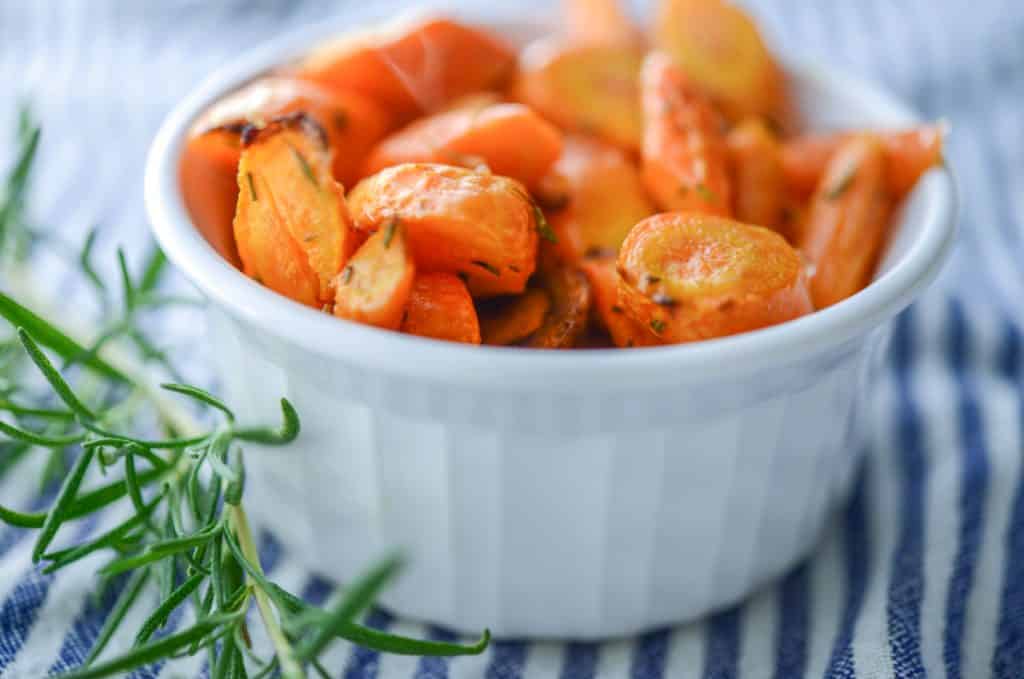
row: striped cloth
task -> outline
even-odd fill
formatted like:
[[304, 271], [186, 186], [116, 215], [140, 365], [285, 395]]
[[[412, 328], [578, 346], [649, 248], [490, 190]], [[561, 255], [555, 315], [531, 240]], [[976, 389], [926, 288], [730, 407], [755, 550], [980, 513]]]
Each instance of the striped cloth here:
[[[498, 641], [484, 657], [443, 660], [383, 656], [339, 643], [327, 654], [327, 666], [344, 678], [636, 678], [950, 677], [967, 679], [1024, 677], [1024, 471], [1022, 467], [1024, 287], [1024, 137], [1020, 117], [1024, 90], [1024, 4], [1011, 0], [766, 0], [750, 3], [776, 44], [872, 77], [912, 102], [926, 117], [948, 117], [954, 129], [949, 156], [960, 177], [964, 205], [962, 237], [952, 264], [927, 297], [898, 320], [889, 369], [872, 400], [871, 449], [850, 503], [838, 515], [811, 559], [742, 605], [700, 622], [605, 644], [532, 644]], [[106, 225], [101, 250], [123, 241], [132, 251], [145, 243], [141, 172], [145, 149], [162, 116], [203, 74], [254, 42], [310, 21], [347, 11], [344, 2], [228, 1], [133, 2], [129, 0], [0, 1], [0, 78], [6, 94], [0, 107], [0, 140], [13, 126], [14, 95], [31, 96], [45, 129], [33, 207], [40, 223], [60, 229], [71, 239], [95, 222]], [[24, 532], [0, 527], [0, 678], [36, 679], [81, 661], [107, 612], [89, 599], [95, 560], [55, 577], [42, 575], [29, 564], [30, 541]], [[330, 585], [306, 573], [268, 536], [263, 539], [263, 555], [276, 580], [314, 601], [324, 598]], [[15, 507], [41, 507], [31, 469], [26, 467], [0, 486], [0, 499]], [[369, 624], [408, 634], [447, 638], [447, 632], [373, 612]], [[135, 677], [194, 677], [205, 672], [200, 658], [134, 673]], [[132, 613], [126, 634], [132, 634], [144, 611]]]

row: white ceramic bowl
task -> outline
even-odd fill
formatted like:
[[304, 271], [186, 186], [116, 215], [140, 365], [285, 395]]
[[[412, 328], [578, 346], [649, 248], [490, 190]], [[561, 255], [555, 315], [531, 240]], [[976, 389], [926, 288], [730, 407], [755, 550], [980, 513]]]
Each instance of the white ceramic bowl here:
[[[291, 398], [303, 417], [303, 433], [292, 448], [249, 454], [251, 512], [313, 569], [345, 582], [390, 546], [404, 547], [412, 557], [408, 572], [381, 600], [398, 613], [474, 633], [486, 626], [503, 636], [594, 638], [619, 635], [692, 618], [736, 601], [801, 559], [815, 543], [829, 510], [846, 495], [859, 450], [858, 405], [884, 352], [892, 318], [918, 295], [941, 268], [954, 238], [956, 206], [953, 179], [943, 168], [929, 172], [906, 202], [878, 279], [864, 291], [827, 310], [779, 326], [724, 339], [664, 348], [562, 352], [464, 346], [432, 341], [341, 321], [283, 298], [251, 281], [219, 257], [190, 223], [179, 192], [177, 166], [187, 128], [202, 108], [255, 75], [304, 52], [321, 38], [350, 29], [351, 20], [286, 37], [242, 57], [212, 76], [170, 114], [154, 142], [146, 171], [146, 203], [156, 236], [169, 257], [209, 300], [211, 338], [228, 397], [246, 419], [275, 420], [278, 396]], [[905, 107], [868, 84], [809, 64], [791, 64], [795, 92], [809, 121], [816, 127], [906, 125], [915, 119]], [[539, 30], [492, 17], [487, 21], [513, 40]]]

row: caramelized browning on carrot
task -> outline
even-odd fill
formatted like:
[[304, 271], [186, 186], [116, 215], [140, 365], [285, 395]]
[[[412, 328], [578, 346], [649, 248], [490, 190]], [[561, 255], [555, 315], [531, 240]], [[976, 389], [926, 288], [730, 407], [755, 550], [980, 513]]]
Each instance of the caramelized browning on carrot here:
[[498, 104], [484, 107], [467, 107], [421, 119], [382, 141], [367, 161], [365, 174], [369, 175], [391, 166], [409, 162], [437, 163], [462, 166], [474, 169], [482, 167], [494, 173], [516, 179], [528, 186], [534, 185], [549, 169], [559, 156], [562, 146], [562, 136], [559, 130], [522, 104]]
[[585, 332], [592, 303], [592, 293], [586, 277], [581, 270], [571, 267], [556, 267], [543, 272], [540, 277], [540, 283], [552, 302], [541, 326], [526, 339], [525, 346], [546, 349], [565, 349], [573, 347]]
[[778, 120], [787, 107], [785, 100], [785, 84], [782, 74], [765, 45], [753, 20], [739, 8], [723, 0], [659, 0], [653, 26], [653, 39], [656, 46], [670, 55], [696, 85], [709, 94], [731, 119], [736, 120], [749, 116], [763, 116]]
[[568, 136], [563, 153], [554, 167], [554, 175], [565, 179], [566, 204], [550, 212], [549, 221], [558, 238], [556, 248], [563, 261], [574, 262], [589, 253], [602, 252], [616, 253], [625, 237], [635, 224], [654, 213], [654, 208], [647, 196], [638, 170], [624, 152], [607, 144], [580, 136]]
[[179, 179], [185, 205], [195, 225], [206, 241], [223, 257], [238, 268], [241, 264], [235, 244], [232, 225], [238, 200], [237, 169], [241, 152], [240, 129], [220, 127], [192, 135], [187, 139], [179, 167]]
[[337, 278], [334, 311], [336, 316], [387, 329], [400, 329], [415, 276], [415, 266], [407, 243], [405, 231], [398, 219], [392, 219], [365, 242], [353, 256]]
[[529, 46], [521, 56], [519, 76], [513, 89], [514, 96], [566, 130], [591, 133], [628, 150], [640, 150], [642, 122], [639, 98], [638, 77], [642, 61], [642, 51], [629, 45], [565, 44], [553, 41], [541, 41]]
[[616, 269], [616, 261], [614, 257], [602, 257], [585, 260], [580, 266], [587, 276], [594, 295], [594, 306], [597, 313], [597, 317], [608, 332], [615, 346], [623, 348], [647, 346], [655, 346], [662, 343], [649, 327], [640, 323], [627, 314], [618, 301], [618, 275]]
[[480, 317], [480, 327], [483, 344], [491, 345], [508, 345], [517, 343], [534, 333], [542, 324], [552, 304], [547, 293], [537, 288], [529, 288], [521, 295], [511, 299], [496, 301], [490, 304]]
[[731, 335], [787, 321], [811, 312], [812, 308], [804, 277], [801, 257], [781, 236], [770, 230], [719, 217], [694, 213], [668, 213], [651, 217], [635, 227], [624, 243], [618, 259], [619, 285], [619, 303], [628, 314], [666, 342], [685, 342]]
[[642, 92], [644, 123], [643, 148], [643, 178], [650, 194], [661, 209], [696, 211], [726, 216], [731, 213], [731, 194], [726, 147], [720, 131], [721, 123], [711, 104], [693, 85], [680, 69], [663, 53], [653, 52], [645, 59], [642, 74]]
[[357, 229], [373, 231], [397, 216], [406, 228], [417, 265], [424, 271], [443, 271], [463, 277], [474, 296], [489, 296], [522, 292], [535, 267], [538, 235], [537, 210], [520, 184], [512, 179], [450, 166], [425, 164], [403, 164], [382, 171], [360, 182], [349, 195], [349, 204]]
[[424, 273], [416, 276], [405, 309], [401, 325], [402, 332], [436, 339], [473, 344], [481, 344], [481, 332], [475, 308], [465, 284], [456, 276], [445, 273]]
[[731, 131], [727, 137], [727, 145], [730, 159], [733, 199], [733, 210], [737, 219], [746, 223], [772, 228], [792, 240], [792, 234], [783, 231], [783, 211], [785, 199], [785, 189], [779, 142], [761, 119], [752, 118], [746, 120]]
[[588, 43], [640, 45], [643, 37], [624, 10], [619, 0], [562, 0], [564, 23], [568, 30], [569, 37], [574, 41]]
[[438, 110], [455, 98], [474, 92], [498, 87], [511, 72], [515, 61], [515, 54], [497, 38], [484, 31], [444, 19], [431, 19], [411, 26], [394, 26], [372, 33], [344, 37], [315, 49], [299, 66], [299, 76], [339, 91], [355, 91], [367, 95], [400, 117], [406, 119], [418, 113]]
[[[911, 189], [925, 172], [942, 162], [945, 132], [944, 124], [931, 124], [901, 131], [876, 133], [885, 153], [886, 171], [886, 184], [894, 198], [902, 197]], [[782, 145], [782, 161], [787, 188], [799, 194], [808, 195], [816, 189], [830, 160], [842, 144], [859, 133], [853, 132], [804, 135], [788, 140]]]
[[891, 200], [887, 191], [885, 154], [878, 138], [866, 135], [852, 138], [843, 144], [828, 163], [824, 176], [812, 201], [799, 245], [814, 267], [810, 289], [816, 307], [820, 309], [836, 303], [859, 291], [869, 283], [886, 236]]
[[331, 176], [330, 161], [322, 130], [312, 119], [301, 113], [273, 120], [261, 129], [249, 128], [243, 136], [244, 146], [238, 170], [238, 203], [234, 224], [235, 238], [245, 272], [274, 290], [306, 304], [318, 306], [333, 299], [334, 279], [356, 246], [358, 236], [353, 230], [340, 185]]

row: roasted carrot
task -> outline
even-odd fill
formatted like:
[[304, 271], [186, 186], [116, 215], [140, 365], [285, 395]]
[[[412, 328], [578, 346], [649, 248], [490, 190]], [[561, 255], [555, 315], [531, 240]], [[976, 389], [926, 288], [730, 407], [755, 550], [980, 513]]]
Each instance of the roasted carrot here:
[[644, 124], [642, 157], [644, 182], [651, 196], [662, 210], [687, 210], [727, 216], [731, 213], [731, 195], [727, 153], [718, 116], [711, 104], [671, 59], [663, 53], [653, 51], [645, 60], [642, 73], [642, 93]]
[[398, 219], [392, 219], [366, 241], [352, 257], [337, 277], [334, 312], [336, 316], [387, 329], [398, 329], [402, 323], [415, 275], [415, 265], [407, 243], [405, 231]]
[[594, 294], [594, 305], [597, 317], [608, 332], [615, 346], [624, 348], [646, 346], [655, 346], [662, 343], [649, 327], [640, 323], [628, 315], [618, 301], [618, 277], [615, 257], [607, 256], [588, 259], [581, 264], [581, 268], [587, 276]]
[[570, 44], [547, 40], [531, 44], [521, 55], [520, 72], [512, 91], [514, 98], [527, 104], [566, 130], [591, 133], [628, 150], [636, 151], [640, 149], [642, 124], [638, 80], [643, 53], [637, 48], [626, 45]]
[[333, 299], [334, 278], [357, 245], [360, 236], [353, 230], [341, 187], [333, 178], [324, 133], [312, 118], [303, 114], [293, 114], [273, 120], [261, 128], [249, 128], [243, 136], [244, 147], [238, 169], [238, 203], [234, 224], [235, 238], [245, 272], [274, 290], [306, 304], [319, 306]]
[[185, 205], [196, 227], [210, 245], [223, 257], [237, 267], [241, 266], [232, 228], [238, 197], [237, 170], [241, 151], [240, 128], [219, 127], [191, 134], [186, 141], [179, 168], [179, 180]]
[[451, 274], [435, 272], [418, 274], [413, 283], [401, 322], [401, 330], [405, 333], [437, 339], [473, 344], [481, 344], [481, 333], [476, 311], [466, 285], [458, 277]]
[[863, 135], [847, 140], [832, 157], [811, 203], [800, 243], [801, 248], [814, 267], [810, 289], [816, 308], [825, 308], [854, 294], [869, 283], [885, 238], [892, 201], [887, 190], [885, 154], [881, 142], [873, 136]]
[[731, 119], [738, 120], [750, 116], [765, 116], [777, 121], [785, 117], [790, 107], [786, 101], [785, 82], [781, 71], [766, 46], [754, 21], [738, 7], [724, 0], [659, 0], [653, 26], [653, 40], [656, 46], [670, 55], [693, 82], [713, 99]]
[[647, 196], [639, 171], [629, 157], [619, 149], [597, 140], [576, 135], [566, 137], [563, 153], [553, 169], [553, 176], [564, 178], [565, 203], [549, 210], [549, 221], [559, 240], [555, 246], [563, 262], [573, 262], [588, 254], [599, 252], [616, 253], [629, 230], [638, 222], [654, 213], [654, 207]]
[[542, 272], [539, 277], [540, 284], [551, 300], [551, 305], [541, 326], [524, 341], [525, 346], [546, 349], [571, 349], [585, 332], [592, 304], [592, 293], [586, 276], [578, 268], [565, 266], [552, 268]]
[[540, 213], [520, 183], [512, 179], [451, 166], [427, 164], [404, 164], [386, 169], [361, 181], [349, 195], [349, 204], [356, 227], [364, 231], [374, 231], [396, 216], [407, 229], [410, 244], [419, 268], [424, 271], [443, 271], [463, 277], [474, 296], [487, 296], [522, 292], [535, 267]]
[[421, 119], [383, 140], [366, 161], [365, 175], [370, 175], [390, 166], [408, 162], [437, 163], [477, 168], [483, 167], [496, 174], [514, 178], [528, 186], [534, 185], [556, 161], [562, 149], [562, 136], [559, 130], [527, 107], [520, 104], [498, 104], [479, 108], [470, 106]]
[[[906, 130], [874, 133], [880, 141], [885, 154], [886, 182], [889, 192], [897, 199], [906, 194], [927, 170], [942, 162], [943, 150], [946, 127], [942, 124], [928, 124]], [[807, 196], [816, 189], [831, 158], [842, 144], [858, 134], [856, 131], [832, 133], [803, 135], [786, 141], [782, 147], [782, 163], [787, 187], [798, 194]]]
[[491, 345], [509, 345], [519, 342], [534, 333], [542, 324], [551, 306], [550, 298], [546, 292], [537, 288], [529, 288], [523, 294], [510, 299], [489, 302], [487, 309], [480, 314], [480, 327], [483, 344]]
[[618, 0], [562, 0], [563, 20], [567, 33], [571, 40], [586, 43], [639, 45], [642, 41], [642, 36], [630, 17], [626, 13]]
[[785, 186], [782, 168], [780, 145], [777, 139], [760, 118], [749, 118], [731, 130], [727, 137], [727, 145], [730, 160], [733, 200], [733, 212], [737, 219], [746, 223], [767, 227], [778, 231], [792, 241], [792, 234], [783, 231], [783, 211], [785, 204]]
[[437, 111], [456, 98], [474, 92], [498, 87], [511, 72], [515, 61], [515, 54], [496, 37], [482, 30], [445, 19], [429, 19], [409, 25], [390, 26], [375, 32], [343, 37], [315, 49], [298, 67], [299, 76], [339, 91], [355, 91], [367, 95], [406, 121], [418, 113]]
[[649, 218], [635, 227], [626, 239], [618, 258], [619, 303], [629, 315], [667, 343], [685, 342], [737, 334], [790, 320], [812, 311], [800, 254], [779, 235], [771, 230], [715, 216], [696, 213], [666, 213]]

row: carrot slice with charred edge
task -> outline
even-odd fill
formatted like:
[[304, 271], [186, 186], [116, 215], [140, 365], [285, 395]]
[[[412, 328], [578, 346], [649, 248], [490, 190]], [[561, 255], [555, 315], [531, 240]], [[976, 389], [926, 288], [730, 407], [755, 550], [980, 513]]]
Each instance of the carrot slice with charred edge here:
[[445, 19], [434, 18], [412, 24], [388, 26], [374, 32], [345, 36], [321, 46], [308, 55], [297, 69], [301, 77], [340, 91], [355, 91], [365, 94], [402, 118], [408, 119], [419, 113], [438, 110], [455, 98], [474, 92], [499, 87], [512, 70], [516, 59], [513, 51], [494, 36], [484, 31]]
[[411, 289], [402, 320], [401, 329], [405, 333], [442, 340], [480, 345], [481, 333], [476, 311], [466, 286], [458, 277], [445, 273], [425, 273], [416, 276]]
[[474, 297], [521, 293], [535, 268], [538, 236], [538, 211], [521, 184], [511, 179], [450, 166], [427, 164], [403, 164], [382, 171], [360, 182], [349, 195], [349, 205], [357, 229], [373, 231], [397, 216], [405, 227], [418, 267], [424, 271], [442, 271], [462, 276]]
[[528, 46], [521, 55], [519, 75], [512, 90], [513, 98], [530, 106], [565, 130], [591, 133], [630, 151], [640, 150], [642, 127], [638, 80], [643, 56], [639, 48], [623, 45], [566, 44], [552, 40], [543, 40]]
[[373, 174], [387, 167], [409, 162], [441, 163], [472, 168], [485, 167], [494, 173], [516, 179], [528, 186], [535, 184], [557, 160], [562, 148], [562, 134], [557, 128], [522, 104], [499, 104], [480, 108], [465, 108], [421, 119], [383, 140], [373, 151], [366, 163], [365, 175]]
[[731, 194], [726, 147], [720, 131], [721, 123], [711, 104], [666, 54], [654, 52], [645, 59], [642, 74], [642, 93], [644, 120], [642, 159], [645, 185], [655, 202], [665, 211], [686, 210], [728, 216], [731, 211]]
[[[910, 191], [924, 173], [942, 162], [946, 125], [937, 123], [899, 131], [874, 133], [880, 141], [885, 153], [887, 187], [896, 200]], [[788, 140], [782, 144], [782, 162], [787, 187], [796, 193], [806, 196], [813, 192], [821, 180], [829, 161], [843, 143], [860, 133], [854, 132], [840, 132], [836, 133], [805, 135]]]
[[276, 291], [310, 305], [318, 306], [333, 299], [334, 278], [357, 245], [358, 235], [353, 230], [341, 187], [330, 174], [330, 157], [321, 128], [307, 115], [294, 114], [275, 119], [262, 128], [248, 128], [243, 137], [244, 147], [238, 169], [239, 198], [234, 225], [236, 241], [245, 272]]
[[415, 276], [415, 266], [407, 242], [405, 230], [397, 219], [393, 219], [366, 241], [352, 257], [337, 278], [334, 314], [339, 317], [383, 328], [397, 330], [401, 325]]
[[[635, 224], [656, 211], [647, 195], [639, 172], [633, 162], [621, 150], [597, 140], [571, 135], [566, 138], [563, 152], [553, 169], [552, 177], [560, 177], [564, 180], [565, 204], [549, 211], [549, 223], [559, 239], [554, 248], [563, 262], [572, 263], [586, 255], [601, 252], [617, 253], [622, 241]], [[541, 205], [546, 199], [543, 189], [535, 192]]]
[[869, 283], [887, 232], [891, 201], [886, 189], [885, 156], [881, 143], [873, 136], [859, 136], [849, 140], [841, 146], [827, 166], [825, 174], [811, 203], [800, 246], [814, 267], [809, 288], [816, 307], [825, 308], [854, 294]]
[[541, 326], [525, 340], [524, 345], [529, 347], [547, 349], [565, 349], [573, 347], [581, 336], [585, 333], [592, 304], [592, 293], [586, 276], [579, 269], [568, 267], [558, 267], [543, 272], [539, 280], [541, 286], [547, 293], [551, 301], [551, 306]]
[[480, 327], [483, 344], [498, 346], [514, 344], [524, 339], [536, 331], [543, 323], [551, 304], [547, 293], [537, 288], [529, 288], [521, 295], [509, 300], [504, 300], [480, 314]]
[[185, 205], [193, 222], [206, 241], [223, 257], [235, 266], [241, 269], [241, 262], [235, 242], [232, 226], [238, 201], [237, 169], [241, 153], [240, 130], [228, 128], [214, 128], [198, 134], [191, 135], [186, 141], [179, 168], [179, 180]]
[[615, 346], [622, 348], [646, 346], [656, 346], [663, 343], [653, 333], [649, 327], [641, 324], [627, 314], [618, 301], [618, 275], [616, 271], [616, 261], [614, 257], [601, 257], [586, 260], [580, 266], [587, 276], [594, 294], [594, 304], [598, 318], [609, 334]]
[[720, 217], [695, 213], [666, 213], [649, 218], [636, 226], [625, 241], [618, 259], [619, 285], [619, 303], [629, 315], [667, 343], [686, 342], [736, 334], [791, 320], [812, 311], [800, 254], [774, 231]]
[[737, 120], [750, 116], [765, 116], [781, 122], [790, 108], [786, 104], [785, 82], [781, 71], [764, 43], [756, 24], [746, 13], [731, 3], [720, 0], [660, 0], [654, 18], [653, 39], [656, 46], [670, 55], [694, 83], [717, 103], [731, 120]]
[[782, 231], [782, 214], [785, 198], [785, 190], [779, 141], [760, 118], [747, 119], [729, 133], [726, 140], [730, 158], [734, 214], [737, 219], [746, 223], [767, 227], [779, 231], [792, 242], [792, 234]]
[[586, 43], [639, 45], [642, 41], [642, 36], [630, 17], [624, 12], [619, 0], [561, 0], [564, 24], [571, 40]]

